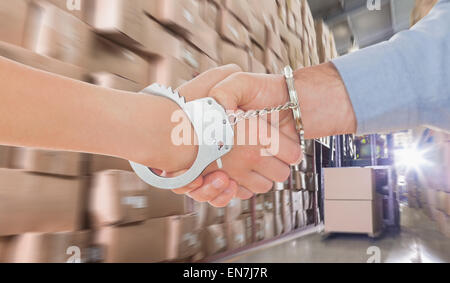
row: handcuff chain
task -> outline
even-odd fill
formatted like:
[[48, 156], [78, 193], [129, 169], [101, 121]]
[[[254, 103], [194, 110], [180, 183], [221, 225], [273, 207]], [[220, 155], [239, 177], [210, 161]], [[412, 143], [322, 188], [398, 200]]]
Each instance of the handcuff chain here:
[[233, 113], [228, 114], [229, 121], [232, 126], [236, 125], [240, 122], [244, 120], [251, 119], [257, 117], [261, 117], [269, 115], [278, 112], [282, 112], [288, 110], [295, 109], [299, 106], [298, 105], [292, 102], [287, 102], [286, 104], [271, 108], [265, 108], [261, 110], [252, 110], [245, 112], [241, 110], [239, 110]]

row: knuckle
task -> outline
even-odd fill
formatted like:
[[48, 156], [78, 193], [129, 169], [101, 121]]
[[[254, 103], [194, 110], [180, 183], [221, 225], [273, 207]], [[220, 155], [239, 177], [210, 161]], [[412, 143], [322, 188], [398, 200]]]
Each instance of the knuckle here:
[[294, 150], [292, 150], [291, 154], [291, 158], [290, 163], [293, 164], [297, 163], [302, 157], [303, 155], [302, 150], [300, 146], [296, 146]]
[[287, 166], [285, 166], [280, 174], [279, 178], [276, 180], [274, 181], [279, 182], [284, 182], [288, 179], [291, 174], [291, 171], [289, 167]]

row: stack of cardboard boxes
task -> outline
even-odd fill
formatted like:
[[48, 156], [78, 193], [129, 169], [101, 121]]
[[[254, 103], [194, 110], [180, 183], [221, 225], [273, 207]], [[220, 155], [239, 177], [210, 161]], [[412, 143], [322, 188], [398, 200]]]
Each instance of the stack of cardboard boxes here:
[[0, 241], [6, 244], [0, 250], [0, 260], [11, 262], [61, 262], [67, 256], [69, 247], [75, 247], [85, 254], [89, 245], [90, 232], [86, 231], [87, 227], [85, 220], [85, 201], [88, 187], [85, 167], [85, 155], [78, 153], [67, 153], [24, 148], [10, 148], [2, 147], [2, 168], [0, 168], [0, 213]]
[[[299, 191], [277, 190], [249, 201], [235, 201], [227, 208], [219, 209], [197, 204], [183, 196], [151, 188], [143, 183], [133, 174], [128, 161], [106, 156], [5, 147], [0, 148], [0, 196], [0, 260], [45, 262], [84, 261], [174, 261], [196, 259], [239, 248], [256, 241], [268, 239], [307, 224], [305, 212], [310, 206], [308, 189], [303, 188]], [[0, 1], [0, 55], [34, 68], [105, 87], [136, 92], [155, 82], [175, 88], [199, 74], [218, 65], [233, 63], [238, 65], [245, 71], [264, 73], [280, 73], [285, 65], [289, 64], [296, 68], [319, 64], [314, 23], [306, 0], [85, 0], [76, 1], [55, 0], [17, 0], [13, 1]]]

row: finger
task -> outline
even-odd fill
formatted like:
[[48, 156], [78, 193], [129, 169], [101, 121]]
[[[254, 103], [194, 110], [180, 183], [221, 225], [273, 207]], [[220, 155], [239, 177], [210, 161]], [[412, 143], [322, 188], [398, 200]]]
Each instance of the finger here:
[[[262, 154], [266, 154], [271, 155], [279, 159], [285, 163], [289, 165], [296, 165], [300, 163], [303, 157], [302, 149], [298, 141], [297, 142], [277, 130], [272, 127], [271, 130], [271, 135], [269, 140], [264, 142], [266, 145]], [[275, 131], [278, 131], [277, 134], [276, 133]]]
[[289, 100], [286, 83], [283, 76], [277, 75], [258, 74], [238, 72], [229, 76], [211, 89], [209, 96], [215, 98], [226, 110], [237, 110], [238, 107], [246, 109], [256, 109], [268, 107], [274, 107], [285, 103]]
[[272, 157], [264, 157], [261, 162], [255, 165], [253, 170], [268, 179], [275, 182], [283, 182], [287, 180], [291, 172], [289, 166], [283, 162], [276, 158]]
[[254, 195], [251, 191], [241, 186], [238, 189], [237, 194], [236, 192], [236, 197], [242, 200], [247, 200], [253, 197]]
[[238, 190], [238, 185], [235, 181], [231, 180], [228, 187], [219, 195], [215, 198], [209, 202], [209, 204], [215, 207], [224, 207], [228, 205], [231, 200], [235, 197]]
[[227, 189], [230, 183], [230, 180], [227, 174], [219, 171], [215, 174], [210, 174], [204, 177], [204, 184], [199, 188], [195, 190], [189, 192], [188, 195], [195, 200], [199, 202], [208, 202], [214, 199], [225, 190]]
[[182, 188], [171, 190], [175, 193], [180, 195], [185, 194], [189, 192], [199, 188], [203, 185], [204, 181], [204, 177], [200, 176], [190, 184]]
[[194, 79], [186, 83], [179, 87], [179, 91], [180, 95], [185, 96], [188, 101], [193, 100], [199, 99], [203, 98], [204, 94], [209, 93], [212, 88], [217, 84], [232, 74], [241, 71], [240, 67], [233, 64], [218, 67], [207, 71], [198, 76]]
[[273, 186], [273, 182], [259, 174], [255, 172], [250, 172], [246, 178], [243, 178], [240, 184], [252, 192], [256, 194], [258, 194], [267, 193]]

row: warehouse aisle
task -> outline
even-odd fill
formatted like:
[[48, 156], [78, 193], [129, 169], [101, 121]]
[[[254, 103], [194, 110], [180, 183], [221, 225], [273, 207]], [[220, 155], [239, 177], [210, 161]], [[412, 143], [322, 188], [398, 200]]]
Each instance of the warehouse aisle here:
[[223, 261], [228, 262], [245, 263], [284, 262], [295, 263], [348, 262], [365, 263], [371, 257], [367, 253], [368, 248], [374, 246], [379, 248], [381, 252], [381, 261], [390, 263], [403, 262], [417, 263], [422, 262], [450, 262], [450, 241], [437, 230], [436, 223], [432, 221], [420, 210], [402, 207], [402, 231], [397, 233], [388, 232], [376, 241], [365, 236], [357, 235], [334, 235], [325, 240], [321, 235], [315, 234], [291, 240], [278, 245], [249, 252]]

